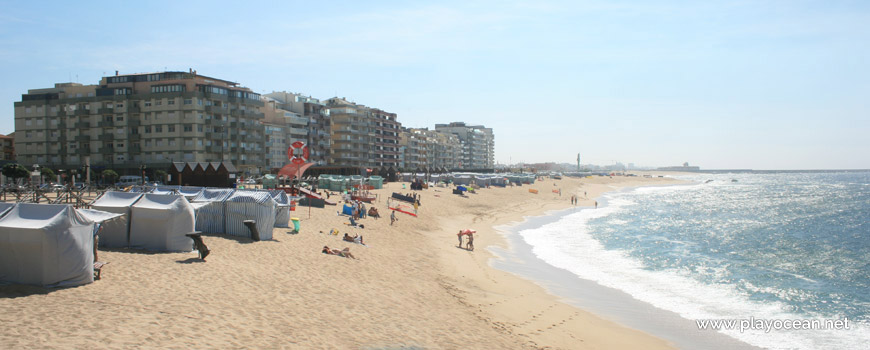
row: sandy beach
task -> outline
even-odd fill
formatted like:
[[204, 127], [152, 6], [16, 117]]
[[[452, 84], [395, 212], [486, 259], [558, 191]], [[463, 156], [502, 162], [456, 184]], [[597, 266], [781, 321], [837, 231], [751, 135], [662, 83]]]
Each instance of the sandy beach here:
[[[65, 289], [47, 289], [30, 286], [0, 286], [0, 322], [6, 325], [0, 333], [0, 347], [7, 349], [62, 348], [136, 348], [419, 349], [670, 349], [668, 342], [622, 326], [563, 303], [532, 282], [490, 267], [487, 246], [509, 247], [493, 227], [520, 221], [525, 217], [569, 207], [571, 194], [579, 195], [579, 206], [591, 206], [600, 193], [625, 187], [677, 183], [671, 178], [616, 177], [546, 180], [520, 187], [482, 189], [464, 197], [451, 194], [450, 188], [432, 188], [417, 192], [421, 200], [417, 218], [397, 212], [398, 221], [391, 226], [386, 201], [391, 192], [411, 193], [400, 183], [386, 184], [384, 189], [373, 191], [381, 197], [373, 204], [384, 217], [362, 219], [365, 229], [347, 226], [348, 218], [337, 214], [341, 205], [322, 209], [301, 207], [290, 215], [301, 219], [301, 232], [292, 235], [288, 229], [275, 228], [273, 240], [259, 242], [220, 235], [205, 235], [205, 242], [213, 252], [204, 263], [193, 253], [153, 253], [129, 250], [100, 250], [100, 260], [110, 263], [103, 268], [103, 279], [89, 285]], [[456, 233], [465, 227], [477, 230], [474, 252], [458, 248]], [[343, 233], [364, 235], [367, 246], [346, 242], [328, 232], [334, 228]], [[323, 246], [340, 249], [348, 247], [358, 260], [320, 253]]]

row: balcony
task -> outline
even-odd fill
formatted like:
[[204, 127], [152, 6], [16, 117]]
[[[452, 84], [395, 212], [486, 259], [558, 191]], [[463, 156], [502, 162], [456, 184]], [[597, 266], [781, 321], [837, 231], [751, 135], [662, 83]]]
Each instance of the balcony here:
[[205, 111], [209, 113], [218, 114], [226, 114], [228, 111], [224, 109], [219, 106], [212, 105], [210, 106], [205, 106]]
[[90, 128], [90, 123], [88, 122], [81, 121], [76, 123], [75, 124], [75, 128], [81, 129], [86, 128]]
[[86, 116], [90, 114], [90, 111], [87, 109], [76, 109], [74, 113], [75, 116]]
[[90, 149], [86, 148], [77, 148], [75, 152], [75, 154], [80, 155], [89, 155], [91, 154]]
[[209, 132], [211, 133], [207, 133], [206, 136], [208, 139], [217, 140], [227, 140], [227, 135], [222, 133]]
[[91, 136], [89, 135], [80, 135], [75, 137], [75, 141], [80, 142], [88, 142], [91, 140]]
[[114, 109], [112, 108], [102, 108], [98, 109], [98, 114], [114, 114]]
[[114, 135], [110, 133], [106, 133], [98, 136], [98, 140], [103, 141], [113, 141], [114, 139]]
[[127, 112], [130, 113], [140, 113], [141, 111], [140, 107], [139, 106], [129, 105], [127, 108]]
[[98, 123], [99, 128], [100, 127], [114, 127], [114, 121], [102, 121]]
[[143, 150], [141, 150], [141, 146], [129, 146], [128, 151], [131, 153], [139, 153]]
[[130, 127], [137, 127], [141, 125], [141, 121], [140, 120], [136, 120], [130, 119], [132, 120], [128, 120], [127, 125]]
[[206, 121], [206, 125], [219, 126], [226, 126], [230, 123], [228, 122], [223, 120], [211, 119], [207, 119]]
[[100, 149], [99, 147], [98, 153], [105, 154], [112, 154], [116, 151], [115, 150], [114, 148], [105, 147], [101, 147]]
[[141, 140], [141, 135], [139, 134], [128, 134], [128, 139], [131, 141], [136, 141]]

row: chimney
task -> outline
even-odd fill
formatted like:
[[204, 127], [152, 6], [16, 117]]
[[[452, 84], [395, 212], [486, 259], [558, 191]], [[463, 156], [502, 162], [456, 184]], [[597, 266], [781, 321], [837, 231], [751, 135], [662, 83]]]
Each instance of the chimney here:
[[119, 75], [119, 71], [117, 69], [115, 72], [116, 77], [117, 76]]

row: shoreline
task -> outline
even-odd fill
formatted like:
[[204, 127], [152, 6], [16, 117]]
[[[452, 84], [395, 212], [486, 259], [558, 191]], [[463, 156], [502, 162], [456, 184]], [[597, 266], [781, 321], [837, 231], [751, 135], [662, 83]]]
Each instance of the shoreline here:
[[[672, 179], [649, 181], [618, 177], [615, 183], [612, 178], [599, 177], [587, 182], [582, 179], [573, 179], [577, 182], [563, 191], [559, 201], [554, 203], [534, 203], [542, 206], [526, 212], [510, 211], [497, 215], [486, 221], [487, 229], [483, 237], [475, 239], [478, 247], [485, 247], [487, 252], [484, 256], [477, 255], [476, 265], [492, 270], [474, 275], [462, 266], [462, 259], [457, 263], [455, 254], [449, 254], [441, 261], [446, 265], [445, 274], [459, 277], [458, 285], [464, 284], [462, 289], [471, 305], [488, 318], [523, 337], [527, 337], [532, 344], [543, 344], [557, 348], [674, 348], [674, 343], [649, 331], [607, 316], [590, 308], [573, 303], [551, 290], [537, 278], [510, 270], [498, 268], [499, 260], [505, 258], [498, 253], [514, 251], [515, 243], [502, 232], [504, 228], [522, 225], [541, 217], [547, 218], [559, 212], [572, 211], [571, 206], [567, 203], [572, 193], [577, 193], [580, 200], [577, 210], [585, 203], [590, 208], [603, 192], [638, 186], [660, 184], [679, 184], [678, 180]], [[530, 269], [531, 274], [546, 272], [540, 269], [541, 263], [554, 269], [532, 255], [523, 255], [514, 267]], [[530, 185], [534, 187], [568, 184], [564, 182], [550, 180]], [[481, 222], [479, 215], [471, 218], [472, 222]], [[511, 293], [503, 290], [505, 284], [510, 285]], [[583, 192], [587, 192], [587, 198], [583, 199]], [[484, 246], [484, 237], [488, 238]], [[582, 345], [578, 347], [578, 340]]]
[[[589, 311], [600, 317], [668, 341], [679, 348], [690, 349], [698, 348], [711, 349], [760, 349], [751, 345], [717, 332], [698, 330], [693, 320], [686, 319], [671, 311], [658, 308], [650, 304], [638, 300], [621, 290], [603, 286], [594, 281], [583, 279], [566, 270], [550, 265], [533, 253], [532, 248], [519, 234], [521, 230], [538, 228], [584, 210], [595, 210], [587, 207], [546, 212], [543, 216], [526, 217], [523, 222], [496, 228], [508, 242], [509, 248], [494, 247], [490, 249], [496, 256], [491, 263], [494, 268], [510, 272], [538, 284], [564, 303]], [[607, 207], [607, 198], [599, 198], [600, 207]], [[638, 187], [621, 188], [613, 192], [634, 190]]]

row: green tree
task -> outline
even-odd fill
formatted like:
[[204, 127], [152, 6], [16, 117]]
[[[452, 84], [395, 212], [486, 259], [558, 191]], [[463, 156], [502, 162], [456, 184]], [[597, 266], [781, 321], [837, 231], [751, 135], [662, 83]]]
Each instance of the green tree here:
[[155, 179], [152, 179], [152, 181], [157, 181], [161, 183], [163, 183], [167, 180], [166, 179], [167, 172], [163, 170], [158, 170], [160, 169], [154, 171], [154, 173]]
[[7, 177], [11, 178], [15, 180], [21, 178], [26, 178], [30, 176], [30, 172], [23, 166], [19, 164], [15, 163], [5, 165], [2, 169], [2, 174]]
[[56, 179], [56, 175], [54, 171], [50, 168], [46, 167], [41, 167], [43, 168], [40, 168], [41, 175], [43, 178], [47, 178], [49, 182], [53, 181]]
[[113, 170], [109, 169], [105, 170], [104, 170], [101, 174], [105, 182], [109, 184], [114, 184], [119, 177], [118, 173]]

